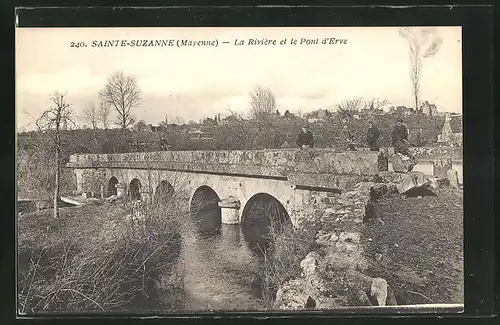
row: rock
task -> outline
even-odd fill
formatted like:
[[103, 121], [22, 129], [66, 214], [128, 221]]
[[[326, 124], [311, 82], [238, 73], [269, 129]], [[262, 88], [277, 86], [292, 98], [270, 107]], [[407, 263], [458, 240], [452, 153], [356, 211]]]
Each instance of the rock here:
[[456, 170], [451, 169], [447, 171], [447, 179], [449, 180], [450, 186], [456, 189], [460, 189], [459, 188], [458, 174]]
[[[366, 303], [365, 299], [359, 291], [362, 290], [365, 294], [369, 294], [376, 299], [379, 306], [386, 306], [388, 303], [388, 289], [389, 287], [386, 280], [381, 278], [372, 278], [366, 275], [354, 270], [350, 270], [346, 272], [345, 277], [349, 287], [355, 290], [353, 291], [357, 293], [357, 299]], [[391, 289], [390, 302], [392, 304], [396, 304], [393, 292]], [[371, 306], [371, 303], [367, 304]]]
[[394, 291], [391, 286], [388, 286], [387, 289], [387, 296], [386, 305], [389, 306], [394, 306], [398, 305], [397, 302]]
[[378, 305], [379, 306], [386, 306], [387, 298], [388, 292], [387, 294], [388, 286], [387, 282], [385, 279], [379, 278], [374, 278], [372, 282], [371, 289], [371, 295], [377, 299]]
[[356, 297], [357, 301], [360, 306], [370, 306], [372, 305], [369, 299], [367, 294], [364, 290], [360, 289], [357, 292]]
[[303, 284], [301, 280], [293, 280], [289, 281], [279, 288], [276, 295], [276, 299], [273, 307], [274, 309], [289, 310], [302, 310], [306, 306], [309, 295], [305, 295], [302, 288]]
[[316, 235], [316, 244], [323, 246], [333, 245], [339, 238], [335, 233], [325, 233], [318, 233], [317, 237]]
[[394, 180], [397, 190], [400, 194], [405, 193], [413, 189], [423, 187], [429, 187], [431, 182], [423, 173], [417, 172], [411, 172], [413, 173], [400, 174], [398, 178]]
[[308, 308], [315, 308], [316, 306], [316, 301], [310, 296], [308, 296], [305, 307]]
[[435, 159], [433, 162], [433, 175], [438, 178], [443, 178], [447, 177], [447, 172], [452, 169], [452, 160], [448, 158], [443, 158], [445, 159]]
[[413, 168], [417, 163], [416, 159], [406, 156], [400, 153], [398, 153], [392, 156], [392, 162], [393, 170], [398, 173], [407, 173], [413, 170]]
[[324, 214], [329, 216], [330, 215], [336, 214], [335, 213], [335, 209], [331, 208], [327, 208], [326, 210], [325, 208]]
[[357, 244], [360, 242], [360, 233], [348, 232], [341, 232], [339, 236], [339, 240], [345, 242], [345, 241]]
[[303, 271], [305, 277], [309, 276], [313, 276], [316, 272], [317, 266], [317, 253], [313, 252], [311, 252], [300, 262], [300, 266]]
[[332, 233], [329, 240], [331, 242], [337, 242], [339, 239], [339, 237], [334, 233]]
[[372, 278], [354, 270], [351, 270], [347, 271], [345, 276], [347, 283], [349, 287], [353, 288], [357, 287], [367, 293], [371, 293], [371, 288], [373, 280], [373, 278]]

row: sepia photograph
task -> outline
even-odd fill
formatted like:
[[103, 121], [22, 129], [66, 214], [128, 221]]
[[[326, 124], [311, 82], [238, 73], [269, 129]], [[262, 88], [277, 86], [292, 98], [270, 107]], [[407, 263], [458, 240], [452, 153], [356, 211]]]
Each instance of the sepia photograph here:
[[119, 313], [159, 315], [213, 312], [271, 312], [348, 311], [356, 313], [387, 311], [419, 313], [438, 309], [454, 313], [464, 312], [464, 270], [462, 104], [462, 30], [460, 26], [391, 27], [240, 27], [16, 28], [15, 44], [17, 286], [16, 295], [18, 316], [87, 313]]

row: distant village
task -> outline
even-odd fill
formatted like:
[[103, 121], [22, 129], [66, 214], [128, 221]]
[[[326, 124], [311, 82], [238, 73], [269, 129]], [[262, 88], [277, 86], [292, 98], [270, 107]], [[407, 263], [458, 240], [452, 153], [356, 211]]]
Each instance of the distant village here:
[[[396, 116], [405, 118], [409, 118], [413, 116], [421, 115], [429, 117], [444, 118], [441, 131], [435, 140], [437, 144], [452, 146], [462, 146], [462, 129], [463, 119], [461, 114], [445, 112], [439, 111], [435, 104], [424, 101], [418, 110], [404, 106], [390, 106], [387, 111], [380, 109], [362, 109], [352, 116], [356, 119], [362, 119], [375, 116]], [[213, 139], [210, 129], [219, 125], [226, 125], [242, 118], [235, 115], [228, 116], [221, 119], [220, 113], [213, 118], [206, 118], [200, 123], [189, 123], [190, 126], [187, 132], [191, 141], [212, 141]], [[313, 125], [315, 124], [322, 125], [335, 118], [337, 113], [326, 109], [321, 109], [307, 113], [300, 117], [287, 110], [282, 114], [278, 110], [273, 114], [275, 119], [290, 120], [302, 119]], [[166, 120], [159, 125], [155, 125], [142, 123], [141, 131], [147, 130], [154, 133], [161, 133], [166, 131], [167, 126], [176, 127], [181, 126], [175, 123], [170, 124]], [[423, 131], [415, 126], [408, 126], [410, 139]]]

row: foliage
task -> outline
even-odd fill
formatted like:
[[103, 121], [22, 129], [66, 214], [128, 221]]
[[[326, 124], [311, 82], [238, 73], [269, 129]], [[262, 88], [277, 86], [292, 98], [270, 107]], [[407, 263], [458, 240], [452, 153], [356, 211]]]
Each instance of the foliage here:
[[161, 275], [172, 267], [180, 251], [180, 229], [183, 218], [177, 205], [163, 206], [140, 206], [112, 204], [105, 203], [106, 206], [87, 206], [64, 209], [56, 222], [49, 217], [45, 211], [26, 215], [19, 222], [19, 279], [18, 283], [20, 311], [24, 313], [55, 312], [126, 311], [156, 309], [168, 309], [159, 298], [162, 294], [156, 283]]
[[300, 263], [312, 249], [315, 244], [314, 242], [315, 236], [320, 227], [319, 223], [313, 222], [304, 222], [297, 229], [290, 223], [280, 225], [279, 227], [275, 224], [271, 224], [269, 235], [270, 248], [265, 252], [263, 266], [261, 270], [262, 292], [263, 299], [270, 308], [274, 302], [277, 291], [282, 284], [291, 279], [300, 276], [301, 272]]

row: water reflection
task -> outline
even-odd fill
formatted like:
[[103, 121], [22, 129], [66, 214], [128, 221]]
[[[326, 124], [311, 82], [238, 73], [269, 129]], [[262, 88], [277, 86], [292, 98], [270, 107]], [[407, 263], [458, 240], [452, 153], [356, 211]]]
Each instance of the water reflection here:
[[209, 238], [221, 235], [221, 211], [218, 206], [219, 198], [217, 194], [209, 187], [203, 186], [196, 190], [191, 202], [190, 213], [198, 234], [200, 237]]
[[221, 223], [221, 212], [218, 206], [219, 199], [216, 193], [209, 188], [203, 187], [196, 191], [191, 204], [191, 218], [193, 227], [184, 232], [183, 250], [184, 286], [188, 298], [186, 309], [194, 311], [215, 310], [262, 310], [265, 306], [261, 298], [260, 274], [263, 264], [262, 253], [270, 248], [270, 235], [281, 228], [281, 225], [290, 223], [290, 219], [283, 206], [272, 196], [265, 194], [259, 194], [250, 199], [242, 213], [243, 221], [241, 225], [227, 225]]
[[275, 234], [279, 234], [284, 226], [291, 223], [289, 215], [281, 203], [276, 199], [270, 195], [262, 193], [256, 195], [249, 200], [243, 212], [242, 221], [242, 229], [245, 240], [254, 255], [261, 257], [271, 248], [272, 241]]
[[220, 233], [216, 234], [212, 232], [211, 236], [197, 230], [186, 234], [183, 245], [184, 267], [184, 286], [188, 298], [186, 309], [199, 311], [210, 310], [255, 310], [262, 309], [264, 305], [260, 297], [260, 291], [255, 288], [259, 274], [261, 263], [250, 251], [244, 241], [239, 225], [227, 225], [223, 224], [220, 228]]

